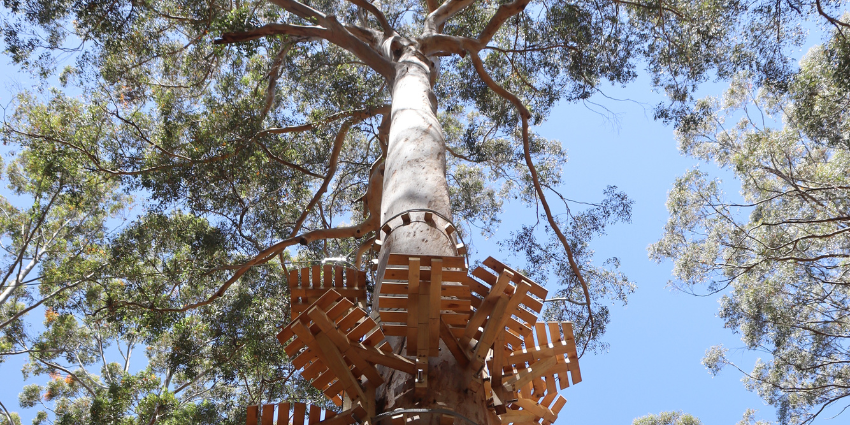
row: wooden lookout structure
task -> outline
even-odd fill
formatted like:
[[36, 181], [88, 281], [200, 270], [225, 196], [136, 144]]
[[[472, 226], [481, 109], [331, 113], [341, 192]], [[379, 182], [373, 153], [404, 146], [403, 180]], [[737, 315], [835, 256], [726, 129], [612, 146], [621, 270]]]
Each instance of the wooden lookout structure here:
[[[302, 377], [341, 409], [340, 414], [302, 403], [283, 403], [248, 406], [248, 425], [349, 425], [353, 424], [388, 425], [414, 425], [416, 415], [401, 411], [396, 414], [385, 413], [375, 419], [375, 390], [384, 381], [376, 366], [383, 366], [409, 375], [417, 395], [428, 392], [428, 358], [438, 356], [441, 340], [458, 363], [479, 371], [483, 391], [478, 392], [502, 424], [552, 425], [567, 401], [558, 392], [582, 380], [571, 322], [542, 322], [537, 320], [548, 292], [544, 288], [510, 267], [490, 257], [472, 271], [468, 271], [465, 257], [390, 254], [384, 277], [375, 295], [378, 299], [374, 312], [367, 301], [366, 272], [329, 264], [290, 271], [292, 319], [276, 336]], [[406, 350], [400, 353], [393, 352], [385, 337], [403, 337], [407, 339]], [[452, 425], [457, 418], [441, 413], [439, 425]]]

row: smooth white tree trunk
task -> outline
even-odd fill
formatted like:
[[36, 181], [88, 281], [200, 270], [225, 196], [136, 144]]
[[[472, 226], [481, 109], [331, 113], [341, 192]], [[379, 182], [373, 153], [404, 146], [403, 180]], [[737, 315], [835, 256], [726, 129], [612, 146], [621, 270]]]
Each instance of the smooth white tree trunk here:
[[[446, 173], [446, 151], [444, 135], [436, 116], [436, 100], [431, 87], [431, 61], [410, 48], [398, 62], [398, 70], [392, 93], [392, 125], [390, 131], [383, 186], [382, 223], [394, 215], [415, 208], [428, 208], [451, 218], [451, 208]], [[427, 398], [419, 399], [413, 395], [413, 381], [408, 374], [386, 372], [387, 383], [379, 388], [377, 393], [378, 413], [398, 408], [446, 408], [457, 412], [482, 425], [492, 424], [493, 417], [487, 410], [480, 381], [474, 378], [474, 371], [459, 366], [441, 340], [440, 357], [430, 358], [428, 379], [429, 389]], [[409, 225], [396, 228], [385, 242], [379, 257], [378, 282], [383, 275], [389, 253], [456, 256], [454, 244], [442, 230], [427, 224], [415, 222]], [[402, 351], [403, 337], [393, 341], [397, 353]], [[423, 419], [432, 419], [426, 415]]]

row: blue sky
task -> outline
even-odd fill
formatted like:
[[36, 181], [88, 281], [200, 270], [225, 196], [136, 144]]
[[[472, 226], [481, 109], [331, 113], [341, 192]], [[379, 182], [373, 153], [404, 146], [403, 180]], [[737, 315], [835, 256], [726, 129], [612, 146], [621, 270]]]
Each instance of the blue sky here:
[[[697, 416], [707, 425], [736, 423], [747, 408], [759, 409], [757, 418], [771, 420], [775, 418], [774, 410], [754, 394], [745, 390], [740, 380], [742, 375], [734, 369], [727, 369], [713, 378], [700, 363], [706, 349], [720, 343], [731, 349], [728, 357], [746, 369], [751, 368], [757, 356], [744, 350], [741, 341], [716, 318], [718, 296], [700, 298], [669, 290], [671, 263], [656, 264], [648, 260], [646, 247], [658, 239], [667, 217], [665, 206], [666, 195], [675, 178], [696, 165], [716, 173], [716, 168], [678, 154], [672, 128], [652, 120], [651, 106], [664, 99], [661, 95], [652, 92], [648, 80], [640, 79], [623, 88], [609, 88], [606, 93], [615, 97], [632, 99], [641, 103], [612, 101], [598, 96], [593, 99], [618, 113], [618, 122], [614, 123], [580, 104], [562, 105], [556, 108], [549, 120], [536, 130], [546, 137], [560, 140], [571, 158], [564, 167], [563, 192], [573, 199], [588, 201], [601, 200], [603, 188], [615, 184], [635, 201], [632, 222], [611, 227], [609, 233], [594, 242], [597, 262], [614, 255], [620, 258], [622, 271], [639, 286], [626, 307], [614, 304], [606, 339], [610, 344], [609, 352], [597, 355], [589, 354], [581, 360], [583, 382], [562, 392], [568, 400], [557, 424], [630, 424], [635, 417], [667, 410], [681, 410]], [[501, 229], [489, 240], [474, 234], [475, 259], [483, 259], [490, 255], [508, 264], [516, 264], [508, 252], [500, 252], [495, 242], [508, 236], [513, 224], [534, 221], [534, 214], [515, 205], [507, 205]], [[23, 384], [19, 359], [11, 359], [0, 365], [3, 384], [0, 388], [0, 399], [10, 410], [22, 413], [23, 423], [30, 423], [36, 409], [20, 411], [16, 397]], [[0, 104], [9, 103], [14, 80], [27, 86], [26, 78], [15, 74], [3, 59], [0, 64], [4, 76], [0, 83]], [[831, 420], [825, 415], [814, 424], [840, 423], [842, 419]], [[718, 95], [723, 86], [711, 85], [705, 91]], [[728, 191], [735, 193], [735, 182], [727, 182]]]

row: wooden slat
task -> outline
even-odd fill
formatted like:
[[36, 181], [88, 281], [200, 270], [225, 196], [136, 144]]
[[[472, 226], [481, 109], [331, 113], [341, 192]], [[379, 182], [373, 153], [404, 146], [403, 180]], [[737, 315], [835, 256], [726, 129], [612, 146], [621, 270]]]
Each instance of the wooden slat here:
[[[311, 279], [310, 288], [321, 288], [321, 265], [313, 265], [310, 269], [310, 275]], [[305, 271], [308, 269], [302, 269]]]
[[333, 268], [331, 264], [324, 264], [322, 268], [323, 288], [328, 289], [333, 287]]
[[540, 417], [549, 422], [553, 422], [557, 419], [557, 415], [549, 409], [538, 404], [535, 401], [528, 399], [521, 398], [513, 403], [523, 408], [523, 410], [533, 414], [538, 417]]
[[[387, 268], [385, 271], [384, 279], [392, 281], [396, 280], [399, 281], [405, 281], [409, 280], [409, 270], [404, 268]], [[458, 283], [462, 282], [466, 279], [467, 275], [466, 271], [460, 270], [443, 270], [442, 273], [444, 282], [454, 282]], [[420, 272], [420, 279], [425, 280], [432, 280], [431, 273], [432, 275], [432, 270], [428, 269], [422, 269]]]
[[[435, 258], [442, 259], [444, 268], [455, 268], [466, 269], [465, 258], [460, 256], [436, 256], [420, 255], [416, 254], [415, 256], [420, 258], [420, 266], [431, 266], [431, 260]], [[412, 255], [402, 254], [390, 254], [387, 265], [390, 266], [404, 266], [408, 265], [408, 258]]]
[[509, 270], [514, 273], [516, 279], [515, 283], [519, 283], [520, 280], [525, 280], [531, 284], [531, 289], [528, 291], [541, 299], [546, 299], [548, 292], [540, 285], [534, 282], [515, 270], [505, 265], [492, 257], [488, 257], [483, 263], [484, 265], [501, 274], [505, 270]]
[[343, 277], [343, 272], [344, 268], [341, 266], [335, 266], [334, 269], [334, 280], [333, 284], [334, 288], [343, 288], [344, 284]]
[[439, 333], [440, 337], [444, 342], [446, 346], [461, 366], [465, 367], [469, 364], [469, 360], [461, 347], [446, 323], [441, 318], [440, 323], [440, 328]]
[[[357, 368], [365, 376], [372, 382], [378, 384], [383, 383], [383, 379], [376, 370], [354, 351], [350, 351], [351, 344], [347, 336], [338, 330], [334, 324], [321, 309], [313, 307], [308, 314], [322, 330], [321, 336], [325, 337], [333, 343], [339, 351], [341, 355]], [[317, 341], [319, 336], [317, 335]]]
[[[380, 309], [410, 309], [413, 303], [410, 297], [397, 297], [381, 296], [379, 299], [379, 305]], [[440, 310], [444, 310], [460, 312], [471, 312], [472, 310], [470, 300], [449, 299], [441, 298], [440, 301]], [[425, 281], [420, 281], [420, 287]]]
[[253, 405], [255, 406], [247, 406], [247, 416], [246, 425], [257, 425], [259, 420], [259, 406]]
[[495, 285], [491, 288], [492, 290], [486, 295], [480, 308], [476, 310], [467, 326], [466, 331], [460, 342], [462, 346], [467, 344], [476, 330], [483, 325], [495, 306], [501, 295], [504, 287], [508, 285], [513, 273], [509, 272], [501, 274]]
[[365, 395], [359, 383], [352, 374], [338, 350], [336, 346], [330, 341], [326, 335], [321, 333], [315, 336], [315, 340], [324, 355], [329, 367], [334, 373], [343, 386], [345, 390], [352, 399], [361, 400], [365, 400]]
[[568, 348], [567, 344], [563, 343], [551, 344], [545, 347], [532, 347], [520, 350], [517, 350], [512, 353], [507, 360], [513, 364], [517, 364], [520, 362], [527, 362], [536, 360], [540, 360], [560, 354], [563, 354], [567, 352]]
[[[537, 339], [537, 345], [544, 345], [548, 346], [549, 342], [549, 339], [547, 335], [547, 327], [545, 323], [537, 323], [535, 326], [535, 332]], [[546, 394], [556, 393], [558, 390], [556, 384], [556, 376], [550, 369], [550, 372], [544, 375], [543, 378], [545, 382], [546, 390]], [[554, 357], [557, 364], [564, 364], [564, 357], [559, 355]]]
[[518, 423], [522, 423], [526, 422], [533, 421], [535, 418], [534, 414], [528, 412], [520, 411], [509, 411], [504, 414], [498, 415], [501, 424]]
[[294, 403], [293, 416], [293, 425], [304, 425], [305, 416], [306, 410], [306, 403]]
[[342, 318], [336, 322], [336, 324], [341, 332], [346, 333], [352, 329], [366, 316], [366, 312], [360, 308], [353, 309]]
[[275, 404], [267, 404], [262, 406], [261, 421], [261, 425], [274, 425], [274, 420]]
[[309, 409], [309, 413], [308, 420], [309, 425], [315, 425], [321, 422], [321, 410], [320, 406], [310, 405]]
[[302, 370], [301, 375], [304, 378], [309, 381], [317, 377], [321, 373], [327, 370], [327, 366], [322, 363], [317, 357], [313, 362]]
[[505, 381], [504, 385], [509, 391], [513, 391], [524, 386], [538, 378], [549, 372], [556, 363], [555, 357], [550, 357], [546, 359], [535, 363], [530, 366], [530, 367], [522, 369], [515, 375]]
[[345, 269], [345, 286], [350, 288], [357, 287], [357, 270], [349, 268]]
[[277, 421], [276, 425], [289, 425], [289, 419], [290, 403], [286, 402], [282, 402], [278, 404], [278, 410]]
[[[409, 268], [408, 297], [406, 301], [406, 308], [408, 309], [407, 326], [407, 351], [408, 355], [416, 355], [418, 348], [418, 321], [419, 313], [420, 271], [421, 262], [418, 257], [410, 257], [408, 264]], [[379, 301], [379, 305], [383, 301], [382, 297]], [[387, 306], [382, 307], [387, 308]]]
[[[345, 298], [365, 298], [366, 294], [366, 288], [353, 288], [339, 288], [334, 290]], [[295, 289], [298, 293], [299, 297], [318, 298], [332, 288], [309, 288], [307, 289]], [[311, 303], [297, 302], [297, 304], [304, 304], [308, 305]]]
[[366, 360], [374, 364], [379, 364], [413, 375], [415, 374], [415, 364], [411, 361], [404, 357], [396, 354], [391, 351], [386, 353], [374, 347], [366, 346], [359, 344], [352, 344], [351, 349], [355, 351]]
[[427, 358], [429, 355], [429, 345], [430, 339], [428, 335], [429, 327], [429, 315], [431, 308], [431, 304], [430, 289], [432, 285], [430, 281], [420, 281], [418, 295], [417, 322], [417, 345], [415, 355], [419, 358]]
[[[444, 283], [441, 288], [441, 297], [453, 297], [461, 299], [471, 299], [471, 290], [469, 286], [465, 285], [455, 285], [448, 283], [443, 279]], [[408, 295], [408, 281], [406, 280], [402, 283], [394, 283], [384, 281], [381, 285], [380, 293], [384, 295]], [[425, 270], [421, 270], [420, 275], [421, 280], [430, 280], [430, 271]], [[428, 279], [423, 278], [423, 272], [428, 271]]]
[[439, 354], [439, 347], [440, 333], [439, 329], [440, 323], [440, 311], [442, 308], [441, 304], [445, 301], [452, 303], [446, 307], [453, 310], [452, 306], [459, 306], [460, 300], [442, 300], [441, 296], [443, 265], [442, 259], [432, 259], [431, 279], [429, 293], [428, 331], [429, 345], [428, 355], [436, 358]]

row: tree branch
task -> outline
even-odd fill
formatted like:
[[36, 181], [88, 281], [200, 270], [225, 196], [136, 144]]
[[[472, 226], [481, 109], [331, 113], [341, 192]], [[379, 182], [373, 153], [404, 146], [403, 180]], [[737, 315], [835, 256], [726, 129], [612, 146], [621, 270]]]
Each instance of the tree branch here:
[[437, 8], [426, 17], [424, 28], [424, 33], [428, 35], [436, 34], [442, 31], [442, 28], [446, 21], [477, 0], [448, 0]]
[[345, 49], [356, 56], [389, 81], [395, 79], [395, 68], [394, 64], [350, 32], [332, 15], [326, 15], [321, 12], [295, 0], [269, 0], [273, 3], [298, 16], [311, 21], [315, 21], [321, 26], [328, 30], [323, 38]]
[[377, 7], [365, 0], [346, 0], [349, 2], [369, 12], [377, 19], [383, 30], [384, 37], [391, 37], [395, 32], [385, 16]]
[[220, 37], [215, 39], [213, 43], [218, 45], [235, 43], [248, 41], [273, 35], [288, 35], [298, 37], [304, 37], [308, 40], [319, 39], [328, 40], [330, 36], [330, 31], [320, 26], [306, 26], [277, 23], [273, 23], [251, 30], [240, 32], [233, 32], [223, 33]]
[[505, 22], [511, 17], [521, 13], [530, 2], [530, 0], [517, 0], [500, 6], [482, 31], [478, 37], [478, 41], [484, 45], [488, 44]]
[[576, 262], [570, 245], [555, 219], [544, 193], [534, 164], [531, 156], [529, 138], [529, 126], [528, 121], [531, 115], [518, 97], [501, 86], [491, 78], [484, 67], [483, 63], [476, 53], [470, 52], [470, 58], [479, 76], [489, 88], [514, 105], [518, 111], [522, 122], [522, 132], [524, 155], [527, 166], [529, 170], [536, 193], [543, 207], [549, 224], [561, 243], [566, 252], [571, 269], [581, 284], [587, 304], [588, 318], [592, 332], [594, 321], [591, 305], [591, 300], [588, 286]]

